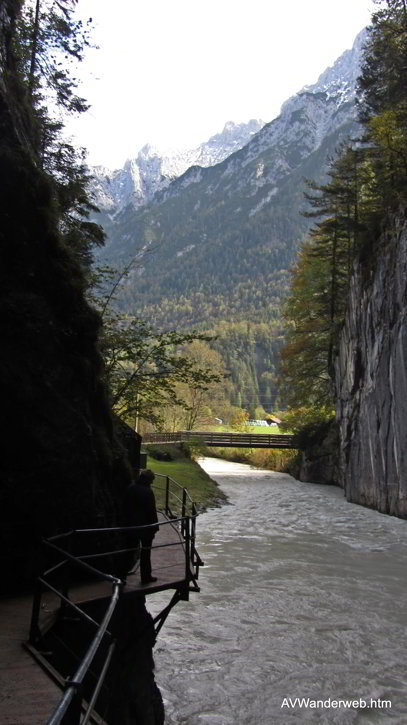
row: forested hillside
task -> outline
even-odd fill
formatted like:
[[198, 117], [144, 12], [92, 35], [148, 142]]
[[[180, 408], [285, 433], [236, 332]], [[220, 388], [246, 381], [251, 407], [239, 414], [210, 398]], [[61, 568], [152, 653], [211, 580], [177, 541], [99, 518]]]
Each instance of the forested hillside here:
[[230, 402], [235, 406], [247, 410], [251, 418], [257, 418], [256, 408], [261, 406], [267, 411], [279, 408], [281, 401], [279, 393], [277, 363], [282, 340], [279, 324], [274, 325], [263, 322], [255, 323], [245, 321], [235, 322], [225, 322], [220, 322], [210, 329], [209, 334], [214, 336], [211, 346], [222, 356], [232, 385], [230, 393]]
[[[295, 256], [297, 246], [309, 227], [309, 221], [299, 214], [305, 206], [303, 195], [305, 187], [304, 178], [324, 178], [327, 159], [333, 154], [341, 139], [356, 131], [355, 123], [345, 122], [338, 131], [329, 135], [319, 147], [278, 180], [278, 187], [274, 181], [259, 183], [261, 194], [255, 181], [256, 177], [274, 171], [273, 160], [269, 160], [270, 169], [263, 166], [266, 152], [249, 164], [238, 158], [242, 151], [216, 167], [205, 169], [192, 169], [172, 185], [172, 194], [139, 215], [129, 209], [118, 217], [114, 232], [106, 223], [107, 243], [101, 257], [117, 264], [138, 256], [141, 249], [147, 247], [121, 290], [120, 302], [130, 313], [147, 315], [151, 321], [163, 327], [175, 325], [189, 326], [225, 318], [269, 321], [278, 317], [281, 298], [287, 291], [288, 270]], [[232, 176], [235, 188], [231, 194], [230, 166], [239, 162], [239, 174]], [[254, 183], [249, 190], [244, 182], [247, 177]], [[175, 194], [174, 185], [181, 185], [182, 191]], [[285, 157], [287, 152], [278, 150]], [[263, 203], [264, 193], [268, 201]]]

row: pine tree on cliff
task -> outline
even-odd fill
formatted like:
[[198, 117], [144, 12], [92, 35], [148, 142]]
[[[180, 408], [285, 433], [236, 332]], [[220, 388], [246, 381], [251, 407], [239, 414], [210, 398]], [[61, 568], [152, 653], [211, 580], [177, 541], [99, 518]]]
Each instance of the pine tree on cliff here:
[[359, 112], [364, 131], [363, 141], [341, 151], [336, 161], [331, 163], [329, 184], [321, 185], [311, 182], [307, 198], [313, 209], [307, 214], [320, 219], [302, 248], [293, 275], [291, 293], [286, 306], [287, 342], [283, 350], [283, 379], [289, 390], [290, 403], [294, 406], [328, 406], [332, 404], [333, 359], [347, 304], [349, 282], [354, 262], [363, 256], [372, 267], [375, 262], [375, 247], [385, 221], [389, 225], [390, 214], [407, 202], [407, 0], [377, 0], [378, 9], [373, 15], [359, 83]]
[[359, 98], [360, 118], [365, 130], [365, 140], [368, 145], [375, 185], [376, 196], [380, 203], [382, 217], [407, 201], [407, 69], [406, 65], [407, 49], [407, 10], [405, 0], [381, 0], [379, 9], [373, 14], [369, 37], [359, 82]]
[[334, 373], [333, 366], [338, 338], [344, 317], [353, 262], [361, 247], [367, 228], [367, 210], [370, 206], [370, 197], [367, 192], [369, 180], [365, 159], [365, 153], [361, 148], [354, 149], [348, 144], [331, 163], [328, 173], [330, 181], [325, 184], [308, 183], [309, 190], [305, 196], [312, 209], [304, 214], [319, 220], [312, 229], [307, 240], [302, 246], [293, 274], [291, 290], [285, 309], [287, 328], [286, 344], [282, 352], [284, 378], [289, 391], [288, 396], [292, 405], [332, 406], [333, 392], [332, 382]]
[[85, 265], [89, 264], [92, 245], [104, 244], [104, 232], [100, 226], [89, 220], [90, 213], [98, 210], [89, 197], [87, 189], [89, 178], [85, 163], [86, 153], [84, 149], [74, 147], [64, 136], [65, 116], [84, 113], [90, 106], [77, 92], [79, 82], [75, 74], [75, 66], [83, 60], [86, 49], [91, 45], [90, 37], [91, 19], [86, 24], [74, 16], [77, 0], [36, 0], [35, 6], [25, 2], [18, 18], [14, 46], [19, 70], [27, 90], [27, 98], [32, 110], [35, 133], [33, 141], [37, 158], [42, 169], [52, 177], [61, 220], [61, 229], [66, 241]]

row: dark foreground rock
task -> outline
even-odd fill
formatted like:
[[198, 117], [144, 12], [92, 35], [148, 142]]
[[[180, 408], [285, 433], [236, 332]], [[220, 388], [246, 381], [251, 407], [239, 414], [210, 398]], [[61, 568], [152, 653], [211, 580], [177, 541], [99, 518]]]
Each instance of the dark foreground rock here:
[[339, 441], [338, 426], [334, 420], [330, 423], [325, 423], [312, 431], [303, 432], [304, 446], [296, 458], [290, 461], [284, 470], [296, 478], [301, 481], [313, 483], [321, 483], [331, 485], [340, 485], [338, 465], [339, 461]]
[[152, 618], [145, 606], [145, 598], [127, 593], [120, 601], [111, 626], [111, 631], [117, 642], [110, 678], [110, 697], [107, 720], [112, 725], [163, 725], [165, 717], [161, 694], [155, 682], [154, 671], [153, 649], [155, 642], [155, 635]]
[[124, 451], [115, 431], [98, 342], [101, 319], [87, 301], [87, 277], [78, 250], [68, 247], [60, 232], [60, 215], [52, 179], [42, 171], [33, 142], [36, 127], [25, 88], [20, 81], [13, 52], [13, 32], [22, 4], [17, 0], [0, 3], [0, 203], [0, 333], [2, 344], [0, 367], [0, 395], [4, 425], [2, 430], [0, 464], [0, 561], [2, 576], [0, 591], [4, 593], [30, 585], [41, 567], [40, 538], [69, 529], [102, 525], [114, 519], [117, 500], [131, 479]]

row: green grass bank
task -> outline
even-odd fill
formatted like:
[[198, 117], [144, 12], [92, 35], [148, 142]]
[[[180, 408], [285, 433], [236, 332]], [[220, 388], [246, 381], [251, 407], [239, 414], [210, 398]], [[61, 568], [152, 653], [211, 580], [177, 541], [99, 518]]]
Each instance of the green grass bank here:
[[[200, 512], [208, 508], [220, 506], [227, 502], [227, 498], [217, 483], [211, 479], [195, 460], [200, 456], [210, 456], [217, 457], [230, 461], [243, 463], [264, 469], [285, 472], [295, 474], [299, 454], [298, 450], [275, 449], [215, 448], [197, 447], [183, 444], [153, 444], [144, 446], [144, 450], [148, 453], [147, 464], [155, 473], [170, 477], [187, 490], [192, 499], [196, 504]], [[164, 497], [157, 488], [164, 485], [158, 477], [155, 489], [158, 508], [164, 503]]]
[[[218, 485], [198, 464], [195, 459], [201, 454], [200, 450], [183, 444], [161, 444], [159, 445], [146, 445], [142, 447], [148, 453], [147, 466], [155, 473], [170, 477], [187, 490], [191, 498], [196, 504], [199, 512], [211, 507], [217, 507], [227, 502], [227, 498]], [[163, 498], [160, 492], [156, 490], [156, 497], [158, 509], [162, 504]], [[160, 479], [156, 479], [157, 486], [160, 486]]]

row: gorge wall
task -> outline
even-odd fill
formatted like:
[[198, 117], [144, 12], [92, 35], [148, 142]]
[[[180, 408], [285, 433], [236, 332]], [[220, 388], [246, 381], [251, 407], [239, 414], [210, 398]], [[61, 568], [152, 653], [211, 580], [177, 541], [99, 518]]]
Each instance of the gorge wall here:
[[[117, 520], [117, 503], [131, 480], [131, 468], [126, 452], [125, 433], [113, 418], [98, 341], [101, 322], [99, 314], [88, 304], [86, 272], [77, 255], [66, 244], [59, 230], [59, 212], [51, 179], [42, 170], [32, 142], [35, 129], [26, 91], [16, 70], [11, 39], [21, 5], [18, 0], [0, 3], [0, 210], [0, 335], [2, 343], [0, 366], [0, 393], [4, 425], [1, 438], [0, 471], [0, 563], [2, 574], [0, 595], [29, 591], [34, 579], [45, 567], [41, 538], [70, 529], [114, 524]], [[140, 725], [162, 725], [164, 718], [161, 697], [154, 680], [152, 650], [155, 638], [151, 617], [146, 610], [144, 596], [134, 602], [123, 596], [113, 624], [118, 642], [112, 670], [113, 688], [109, 704], [111, 712], [106, 722]]]
[[343, 486], [347, 500], [377, 509], [382, 512], [407, 518], [407, 264], [407, 220], [403, 213], [392, 222], [392, 229], [381, 236], [378, 250], [372, 251], [356, 266], [351, 284], [349, 307], [341, 337], [336, 365], [337, 416], [340, 434], [339, 485]]
[[51, 179], [42, 170], [34, 149], [35, 125], [26, 90], [17, 71], [11, 40], [21, 3], [10, 0], [0, 11], [0, 178], [2, 190], [0, 201], [1, 228], [0, 233], [0, 332], [2, 343], [2, 356], [0, 364], [0, 390], [4, 422], [0, 460], [0, 561], [4, 575], [0, 589], [7, 592], [29, 585], [41, 564], [41, 537], [82, 526], [91, 526], [114, 519], [115, 500], [131, 479], [129, 466], [113, 422], [98, 341], [101, 320], [86, 300], [86, 273], [73, 249], [68, 248], [59, 231], [59, 212]]

